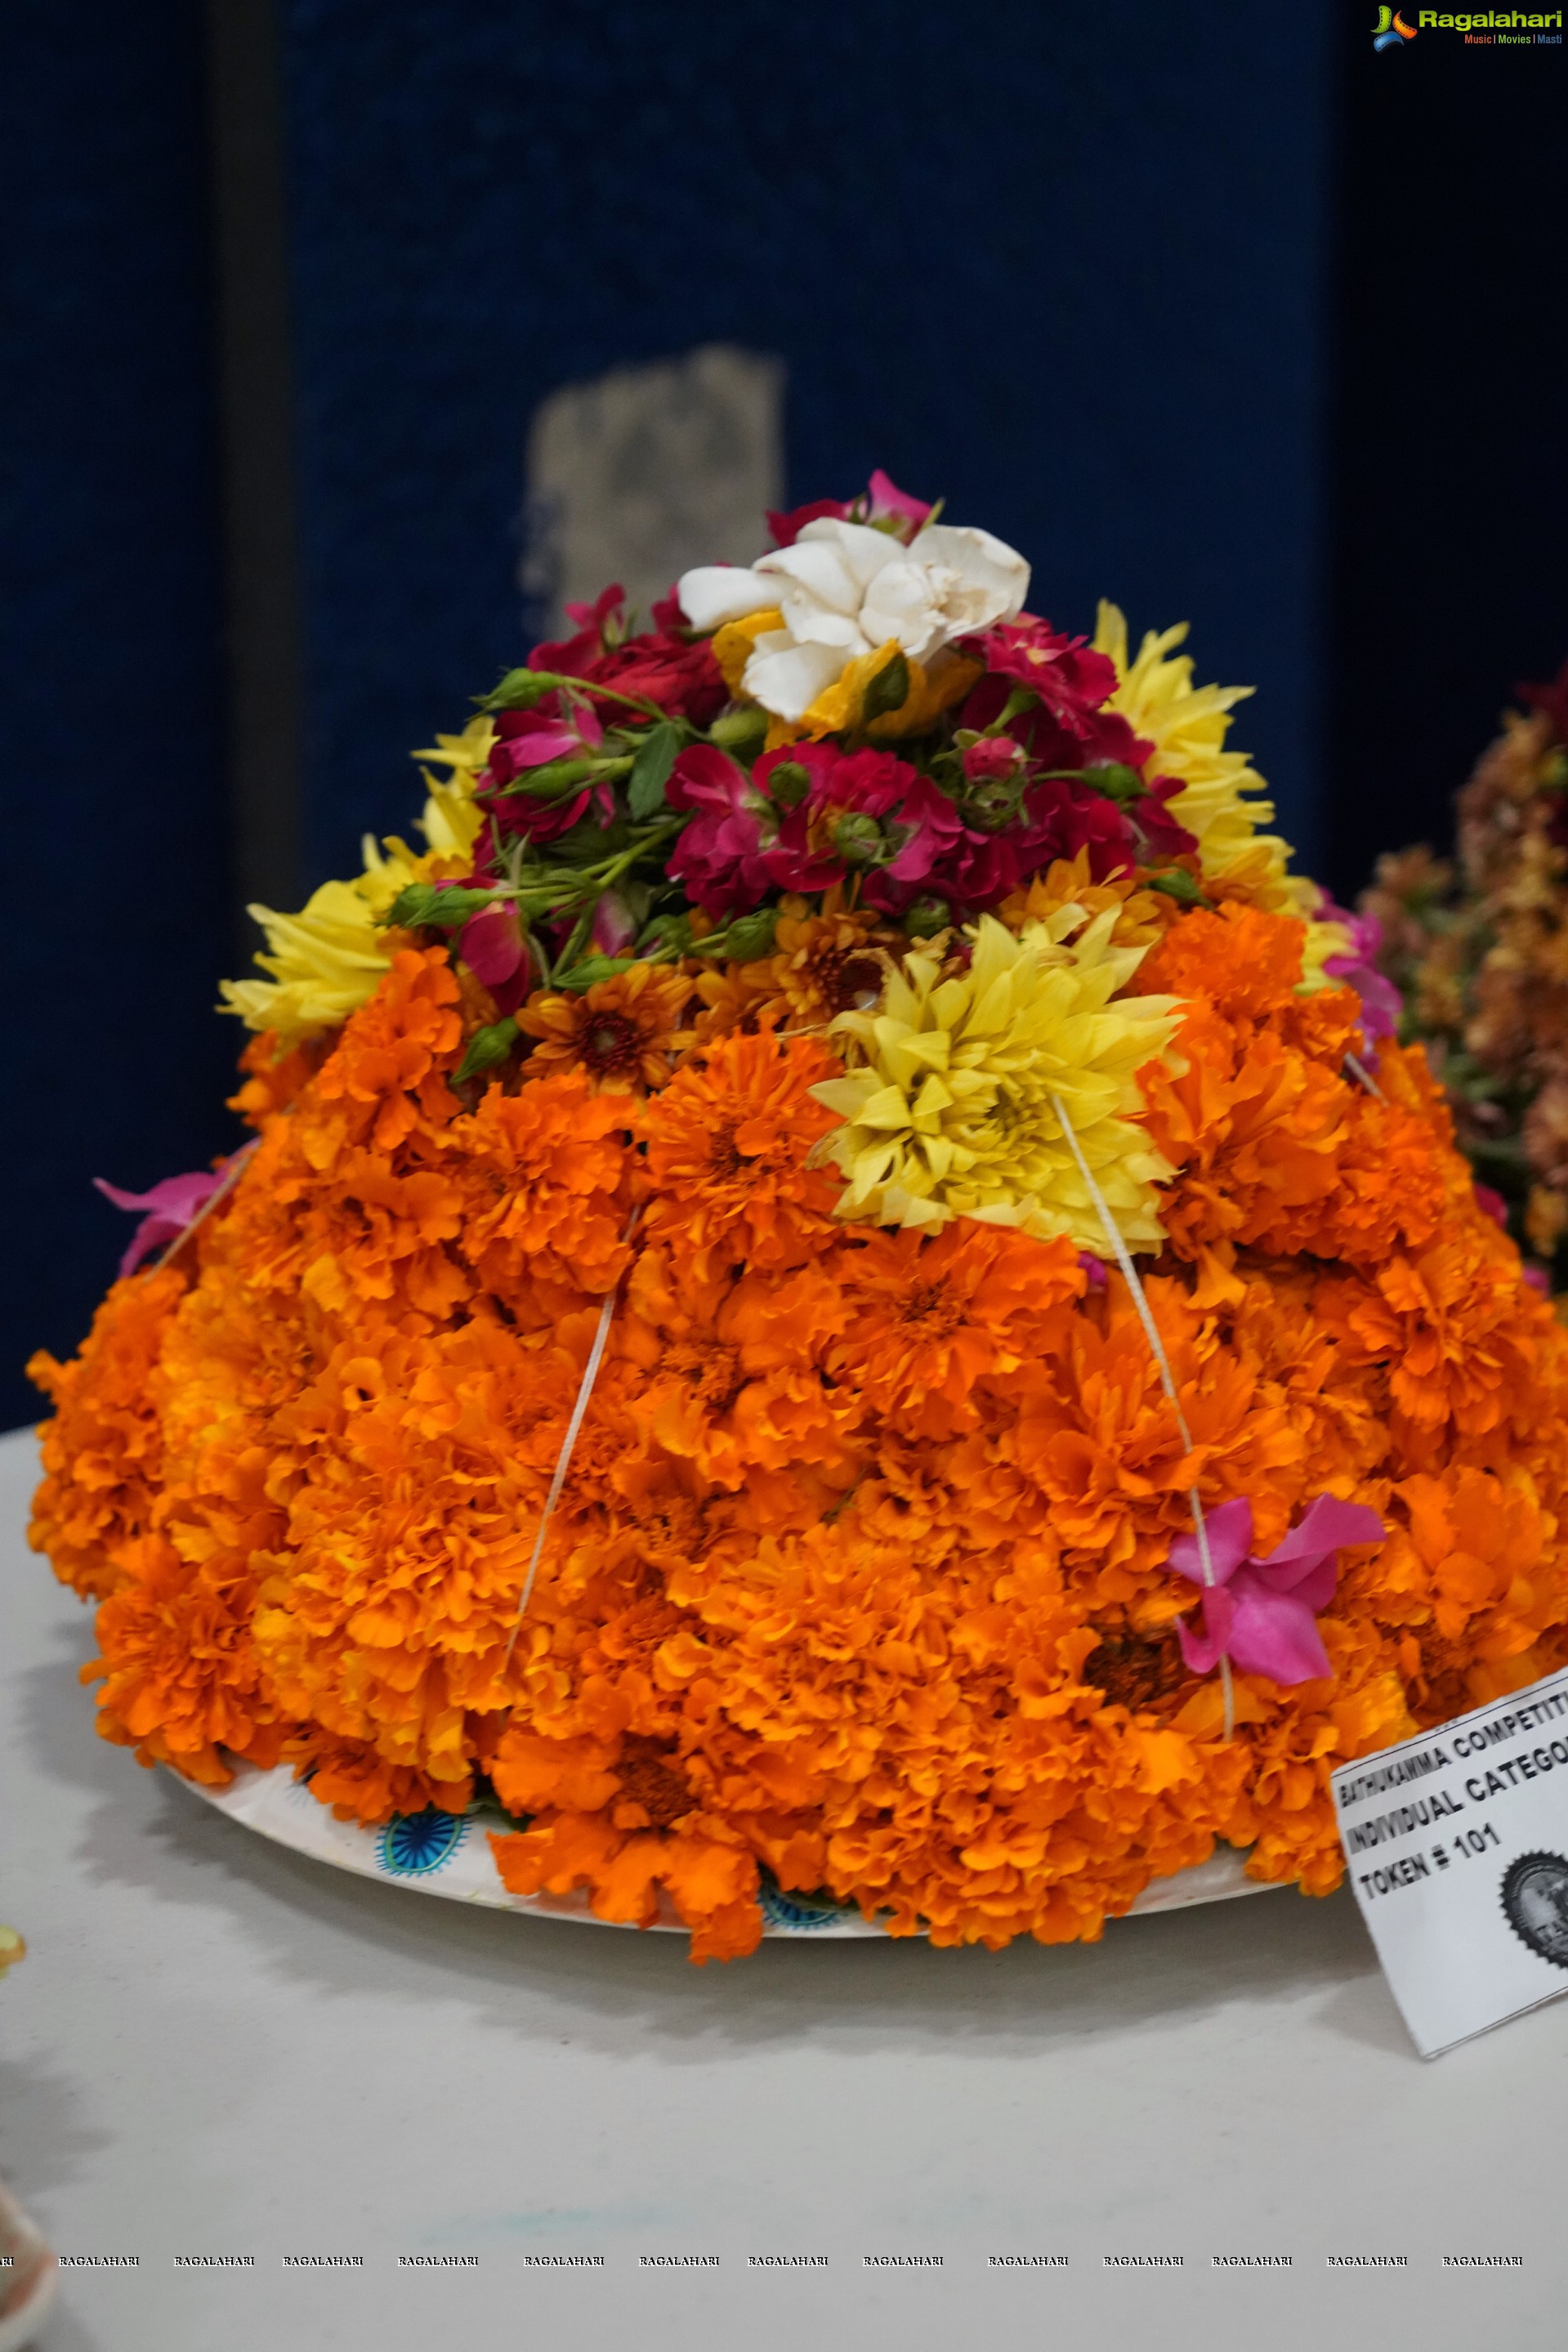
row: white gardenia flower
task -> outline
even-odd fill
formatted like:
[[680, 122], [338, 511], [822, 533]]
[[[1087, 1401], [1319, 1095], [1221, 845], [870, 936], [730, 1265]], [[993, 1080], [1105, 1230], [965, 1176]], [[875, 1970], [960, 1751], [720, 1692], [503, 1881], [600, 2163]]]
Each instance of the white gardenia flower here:
[[885, 531], [824, 517], [806, 524], [793, 546], [768, 554], [748, 569], [706, 565], [685, 572], [676, 585], [687, 623], [704, 632], [776, 605], [781, 611], [782, 627], [759, 635], [743, 675], [743, 687], [763, 708], [795, 722], [851, 663], [894, 640], [911, 659], [925, 665], [956, 639], [1018, 617], [1028, 592], [1030, 567], [1015, 551], [982, 529], [932, 525], [921, 530], [906, 548]]

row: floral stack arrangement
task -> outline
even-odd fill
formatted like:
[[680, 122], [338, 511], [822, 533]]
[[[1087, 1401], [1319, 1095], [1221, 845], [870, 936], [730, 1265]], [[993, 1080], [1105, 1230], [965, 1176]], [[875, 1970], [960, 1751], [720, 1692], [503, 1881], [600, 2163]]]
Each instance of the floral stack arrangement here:
[[1457, 858], [1438, 859], [1428, 845], [1395, 852], [1380, 859], [1375, 886], [1364, 895], [1357, 931], [1360, 951], [1374, 958], [1405, 1003], [1401, 1035], [1422, 1042], [1448, 1097], [1459, 1143], [1477, 1171], [1479, 1193], [1524, 1249], [1531, 1278], [1557, 1295], [1568, 1291], [1568, 667], [1553, 682], [1518, 688], [1523, 709], [1511, 711], [1458, 798]]
[[498, 1802], [496, 1863], [520, 1895], [587, 1894], [604, 1920], [685, 1922], [696, 1958], [751, 1950], [771, 1893], [806, 1892], [939, 1945], [1093, 1938], [1150, 1884], [1234, 1846], [1256, 1879], [1326, 1893], [1341, 1877], [1328, 1770], [1568, 1662], [1568, 1339], [1474, 1186], [1424, 1053], [1390, 1034], [1398, 1010], [1355, 925], [1290, 867], [1255, 772], [1226, 740], [1239, 689], [1197, 687], [1177, 627], [1131, 645], [1110, 604], [1090, 643], [1030, 613], [1027, 562], [986, 530], [953, 526], [877, 475], [865, 495], [771, 518], [776, 548], [751, 566], [695, 569], [635, 632], [613, 588], [427, 753], [423, 846], [367, 845], [364, 871], [266, 925], [265, 975], [225, 989], [253, 1036], [236, 1103], [256, 1138], [219, 1169], [121, 1198], [145, 1219], [78, 1360], [34, 1366], [54, 1402], [34, 1539], [97, 1611], [103, 1734], [212, 1787], [240, 1760], [296, 1772], [320, 1803], [363, 1823]]

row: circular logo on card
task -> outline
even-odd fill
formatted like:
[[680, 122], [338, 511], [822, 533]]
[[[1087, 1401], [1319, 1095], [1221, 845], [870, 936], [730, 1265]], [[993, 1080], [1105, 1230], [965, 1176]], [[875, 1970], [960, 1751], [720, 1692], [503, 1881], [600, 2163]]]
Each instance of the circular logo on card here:
[[1501, 1906], [1512, 1929], [1534, 1953], [1554, 1965], [1568, 1970], [1568, 1859], [1554, 1853], [1534, 1853], [1517, 1857], [1502, 1878]]

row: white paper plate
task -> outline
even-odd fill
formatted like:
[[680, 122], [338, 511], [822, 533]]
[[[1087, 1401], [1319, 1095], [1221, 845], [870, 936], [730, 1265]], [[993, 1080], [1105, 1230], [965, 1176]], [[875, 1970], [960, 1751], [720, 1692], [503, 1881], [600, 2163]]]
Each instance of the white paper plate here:
[[[266, 1771], [231, 1759], [235, 1778], [226, 1790], [195, 1789], [215, 1810], [279, 1844], [361, 1875], [478, 1906], [594, 1925], [621, 1925], [601, 1920], [590, 1909], [588, 1894], [528, 1896], [511, 1893], [501, 1881], [486, 1832], [517, 1826], [494, 1808], [479, 1806], [461, 1816], [430, 1810], [372, 1830], [338, 1820], [285, 1765]], [[1145, 1914], [1270, 1891], [1244, 1875], [1245, 1853], [1220, 1846], [1207, 1862], [1154, 1883], [1136, 1898], [1132, 1911]], [[768, 1936], [824, 1938], [881, 1937], [884, 1931], [852, 1908], [765, 1885], [760, 1896]], [[663, 1901], [657, 1928], [685, 1934], [685, 1926]]]

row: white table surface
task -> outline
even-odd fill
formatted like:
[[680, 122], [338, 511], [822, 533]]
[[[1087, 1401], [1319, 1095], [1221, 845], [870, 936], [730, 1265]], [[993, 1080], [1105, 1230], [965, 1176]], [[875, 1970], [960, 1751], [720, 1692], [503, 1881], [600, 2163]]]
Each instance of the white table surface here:
[[[429, 2345], [576, 2347], [967, 2347], [987, 2337], [1182, 2352], [1476, 2346], [1557, 2352], [1568, 2340], [1567, 2008], [1556, 2003], [1429, 2063], [1414, 2054], [1348, 1897], [1310, 1903], [1290, 1893], [1112, 1926], [1100, 1948], [936, 1953], [917, 1943], [768, 1944], [750, 1961], [693, 1969], [679, 1939], [495, 1914], [353, 1878], [267, 1844], [97, 1738], [75, 1670], [91, 1653], [89, 1617], [23, 1546], [32, 1438], [0, 1439], [0, 1516], [7, 1578], [0, 1717], [0, 1915], [27, 1936], [30, 1957], [0, 1988], [0, 2170], [61, 2252], [139, 2253], [138, 2272], [70, 2273], [42, 2352], [402, 2352]], [[285, 2252], [361, 2253], [363, 2271], [319, 2275], [283, 2267]], [[1444, 2253], [1521, 2253], [1523, 2270], [1480, 2274], [1443, 2269]], [[786, 2276], [748, 2267], [758, 2252], [829, 2254], [830, 2268]], [[1329, 2252], [1406, 2254], [1403, 2273], [1329, 2272]], [[1291, 2252], [1291, 2272], [1216, 2272], [1213, 2254]], [[175, 2254], [255, 2253], [254, 2273], [191, 2273]], [[993, 2270], [998, 2253], [1068, 2253], [1065, 2273]], [[434, 2273], [399, 2267], [402, 2253], [477, 2254], [478, 2268]], [[1106, 2270], [1113, 2253], [1184, 2253], [1181, 2272]], [[603, 2270], [547, 2273], [525, 2254], [602, 2253]], [[719, 2254], [717, 2272], [646, 2270], [640, 2255]], [[941, 2269], [868, 2270], [866, 2253], [941, 2253]]]

